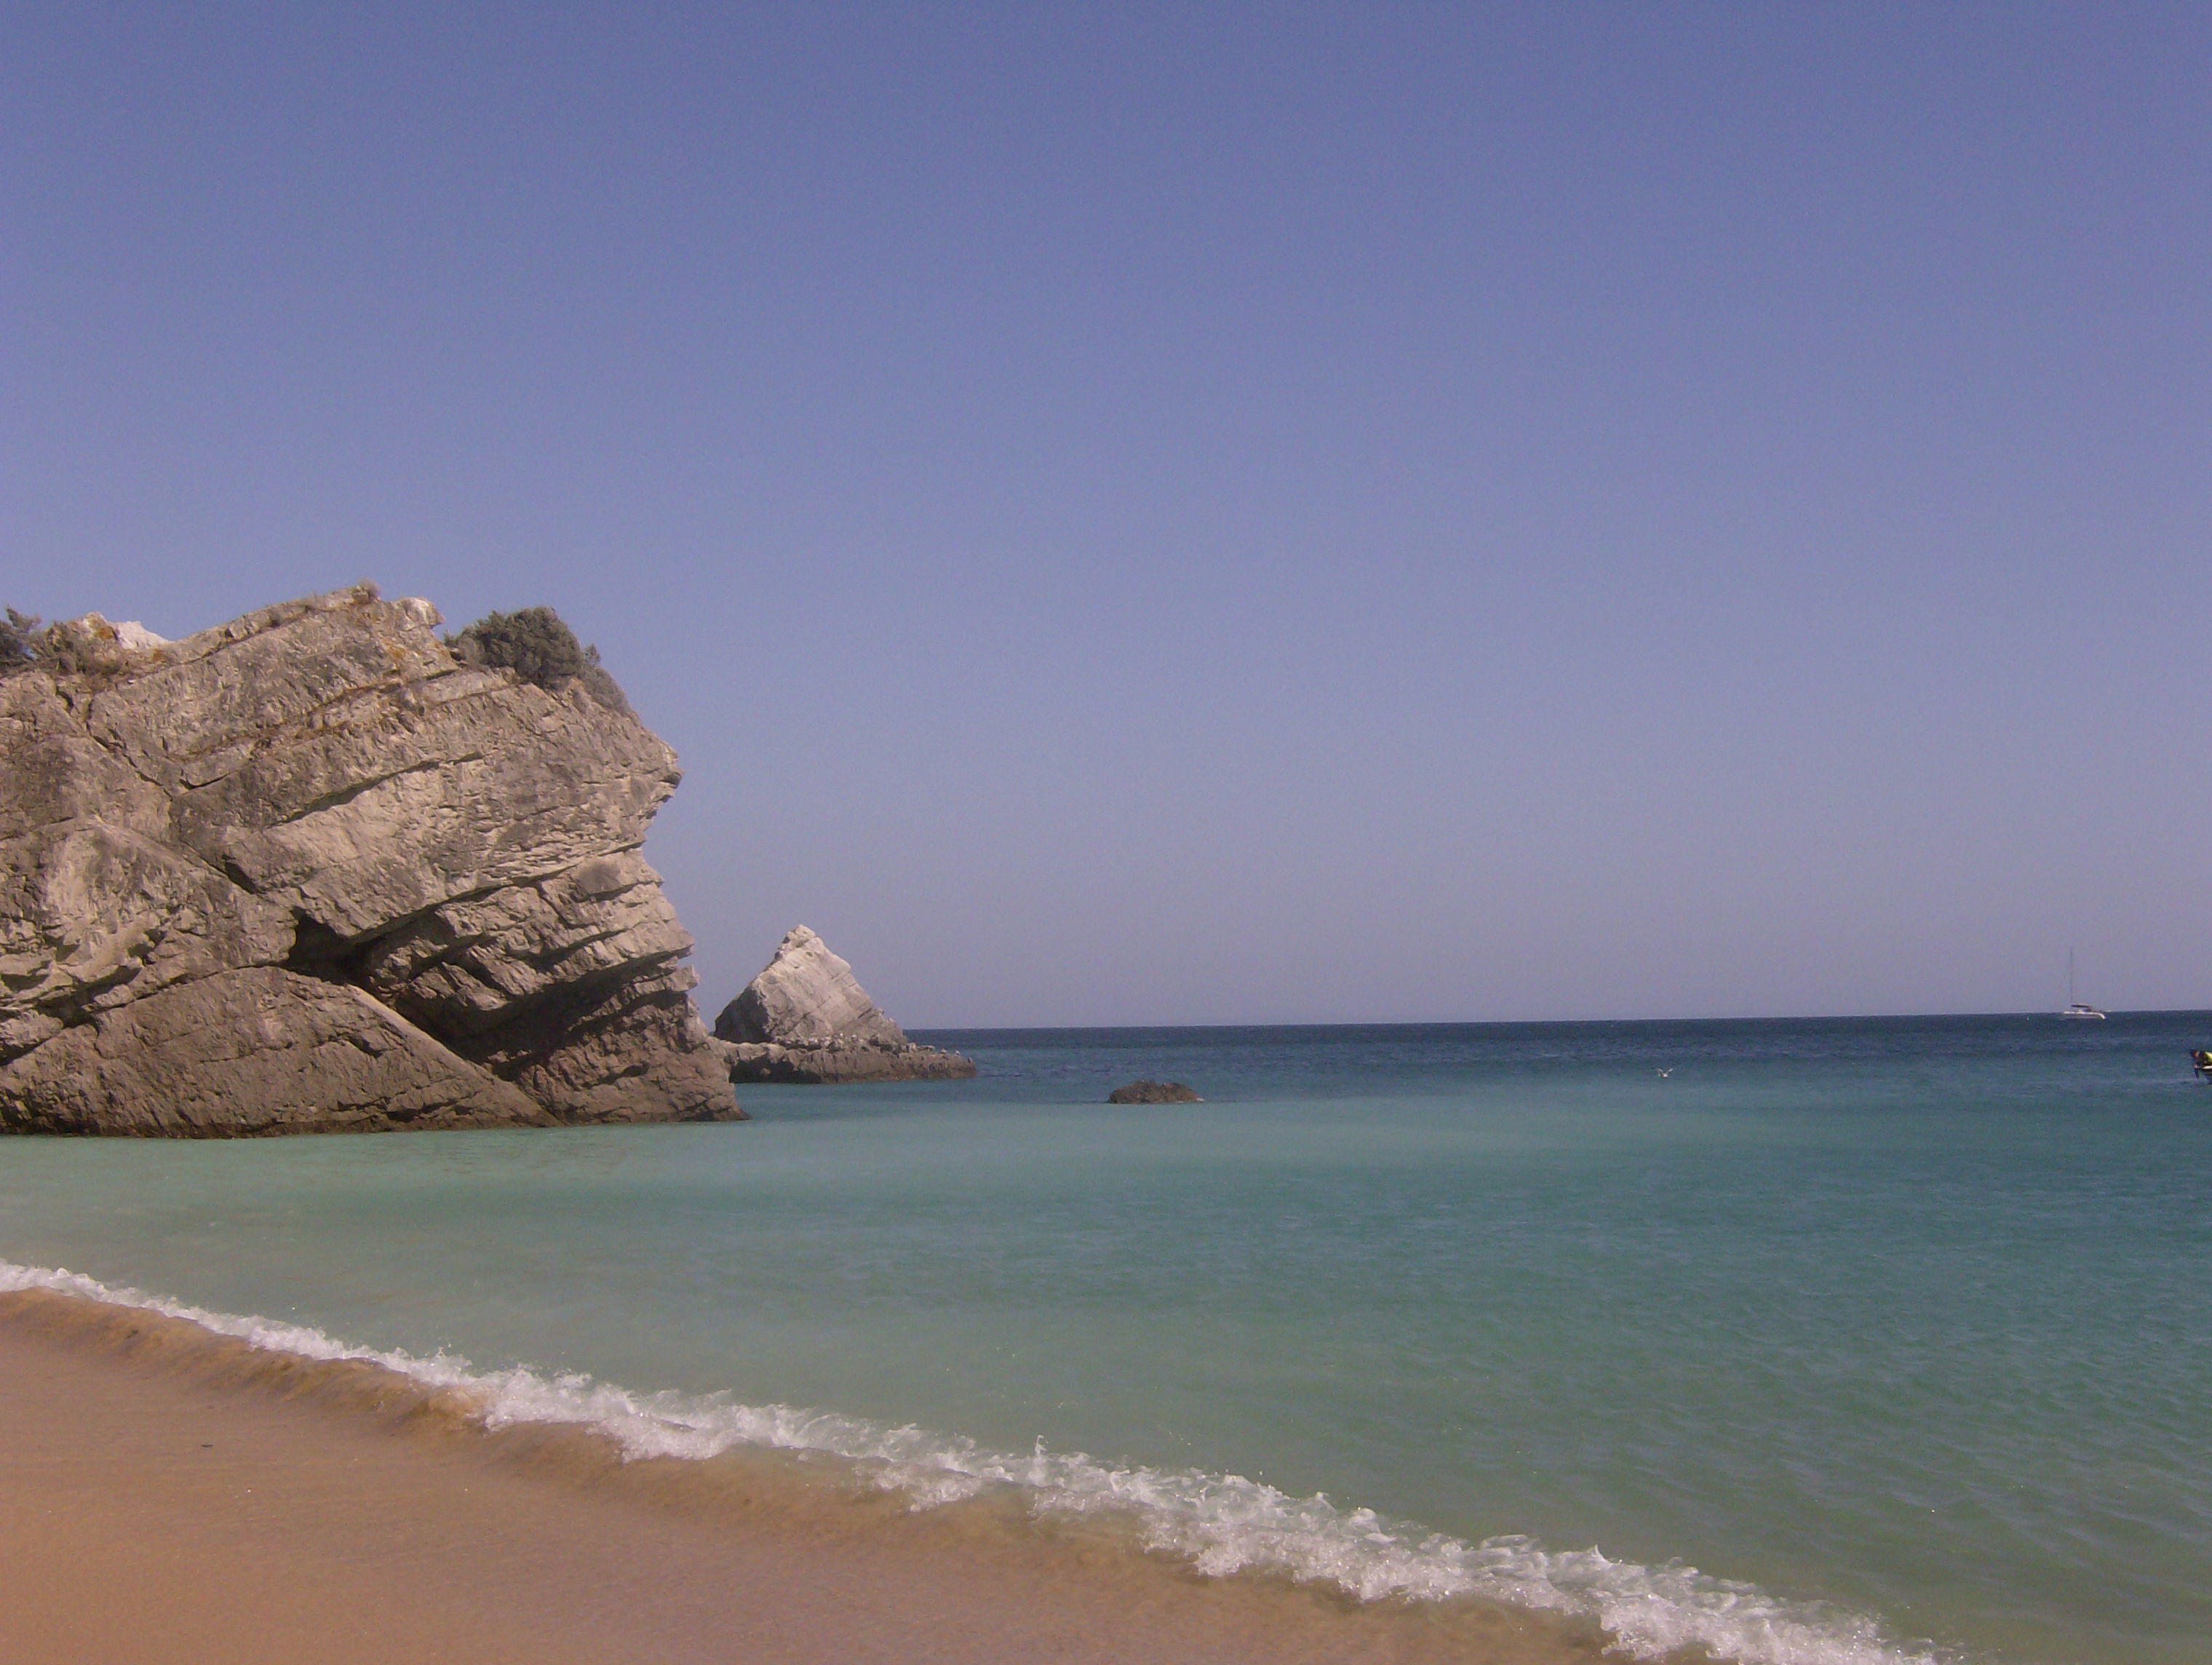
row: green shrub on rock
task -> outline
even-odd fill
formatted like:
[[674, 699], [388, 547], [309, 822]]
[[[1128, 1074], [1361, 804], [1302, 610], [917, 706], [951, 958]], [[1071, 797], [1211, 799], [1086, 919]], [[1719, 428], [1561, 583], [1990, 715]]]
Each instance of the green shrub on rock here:
[[447, 647], [466, 663], [513, 671], [520, 679], [557, 695], [576, 680], [605, 708], [627, 714], [630, 708], [617, 684], [601, 665], [597, 647], [584, 645], [552, 608], [540, 605], [508, 612], [493, 611], [446, 640]]

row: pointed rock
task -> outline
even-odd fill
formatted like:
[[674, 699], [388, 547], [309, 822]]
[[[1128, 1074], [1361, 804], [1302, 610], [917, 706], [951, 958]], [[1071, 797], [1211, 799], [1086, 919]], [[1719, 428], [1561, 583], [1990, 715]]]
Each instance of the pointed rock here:
[[770, 963], [723, 1010], [714, 1027], [714, 1036], [728, 1044], [732, 1079], [820, 1083], [915, 1079], [960, 1079], [975, 1074], [974, 1063], [962, 1055], [915, 1043], [867, 997], [847, 962], [830, 950], [817, 934], [802, 924], [787, 933]]

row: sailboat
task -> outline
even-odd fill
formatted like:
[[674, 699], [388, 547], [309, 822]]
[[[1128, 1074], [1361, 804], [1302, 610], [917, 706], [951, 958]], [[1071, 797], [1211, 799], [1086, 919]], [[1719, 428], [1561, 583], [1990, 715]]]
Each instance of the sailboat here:
[[2076, 997], [2075, 983], [2075, 951], [2069, 947], [2068, 960], [2068, 981], [2069, 1005], [2058, 1016], [2063, 1018], [2081, 1020], [2106, 1020], [2108, 1014], [2090, 1004], [2080, 1002]]

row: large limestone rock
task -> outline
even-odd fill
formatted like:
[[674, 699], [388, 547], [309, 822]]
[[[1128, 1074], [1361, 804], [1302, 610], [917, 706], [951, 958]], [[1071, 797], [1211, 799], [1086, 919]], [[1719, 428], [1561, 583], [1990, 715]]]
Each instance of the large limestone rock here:
[[772, 962], [723, 1010], [715, 1024], [714, 1036], [726, 1043], [732, 1079], [816, 1083], [973, 1077], [976, 1067], [964, 1055], [916, 1044], [870, 1000], [854, 976], [849, 963], [831, 951], [814, 932], [801, 925], [786, 934]]
[[722, 1056], [694, 1009], [686, 936], [639, 851], [652, 817], [681, 778], [672, 752], [628, 714], [599, 703], [580, 681], [555, 693], [456, 659], [435, 636], [436, 611], [422, 600], [382, 601], [366, 586], [267, 609], [175, 643], [90, 617], [58, 629], [40, 660], [0, 678], [0, 1127], [15, 1131], [217, 1136], [337, 1129], [738, 1118]]

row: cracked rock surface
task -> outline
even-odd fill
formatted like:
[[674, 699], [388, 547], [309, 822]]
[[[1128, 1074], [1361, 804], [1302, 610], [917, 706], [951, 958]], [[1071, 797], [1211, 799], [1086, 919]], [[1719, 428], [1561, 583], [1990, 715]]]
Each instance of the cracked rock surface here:
[[975, 1075], [975, 1063], [962, 1054], [915, 1043], [871, 1000], [854, 978], [849, 963], [830, 951], [817, 934], [802, 924], [785, 935], [772, 962], [720, 1012], [714, 1036], [726, 1044], [732, 1079], [820, 1084], [876, 1080], [968, 1078]]
[[382, 601], [365, 586], [268, 608], [174, 643], [88, 618], [58, 628], [61, 653], [0, 678], [0, 1127], [10, 1131], [218, 1137], [293, 1132], [738, 1118], [722, 1054], [696, 1012], [685, 934], [640, 850], [652, 817], [681, 779], [672, 752], [630, 715], [599, 704], [579, 681], [555, 693], [456, 659], [435, 636], [436, 611], [421, 600]]

